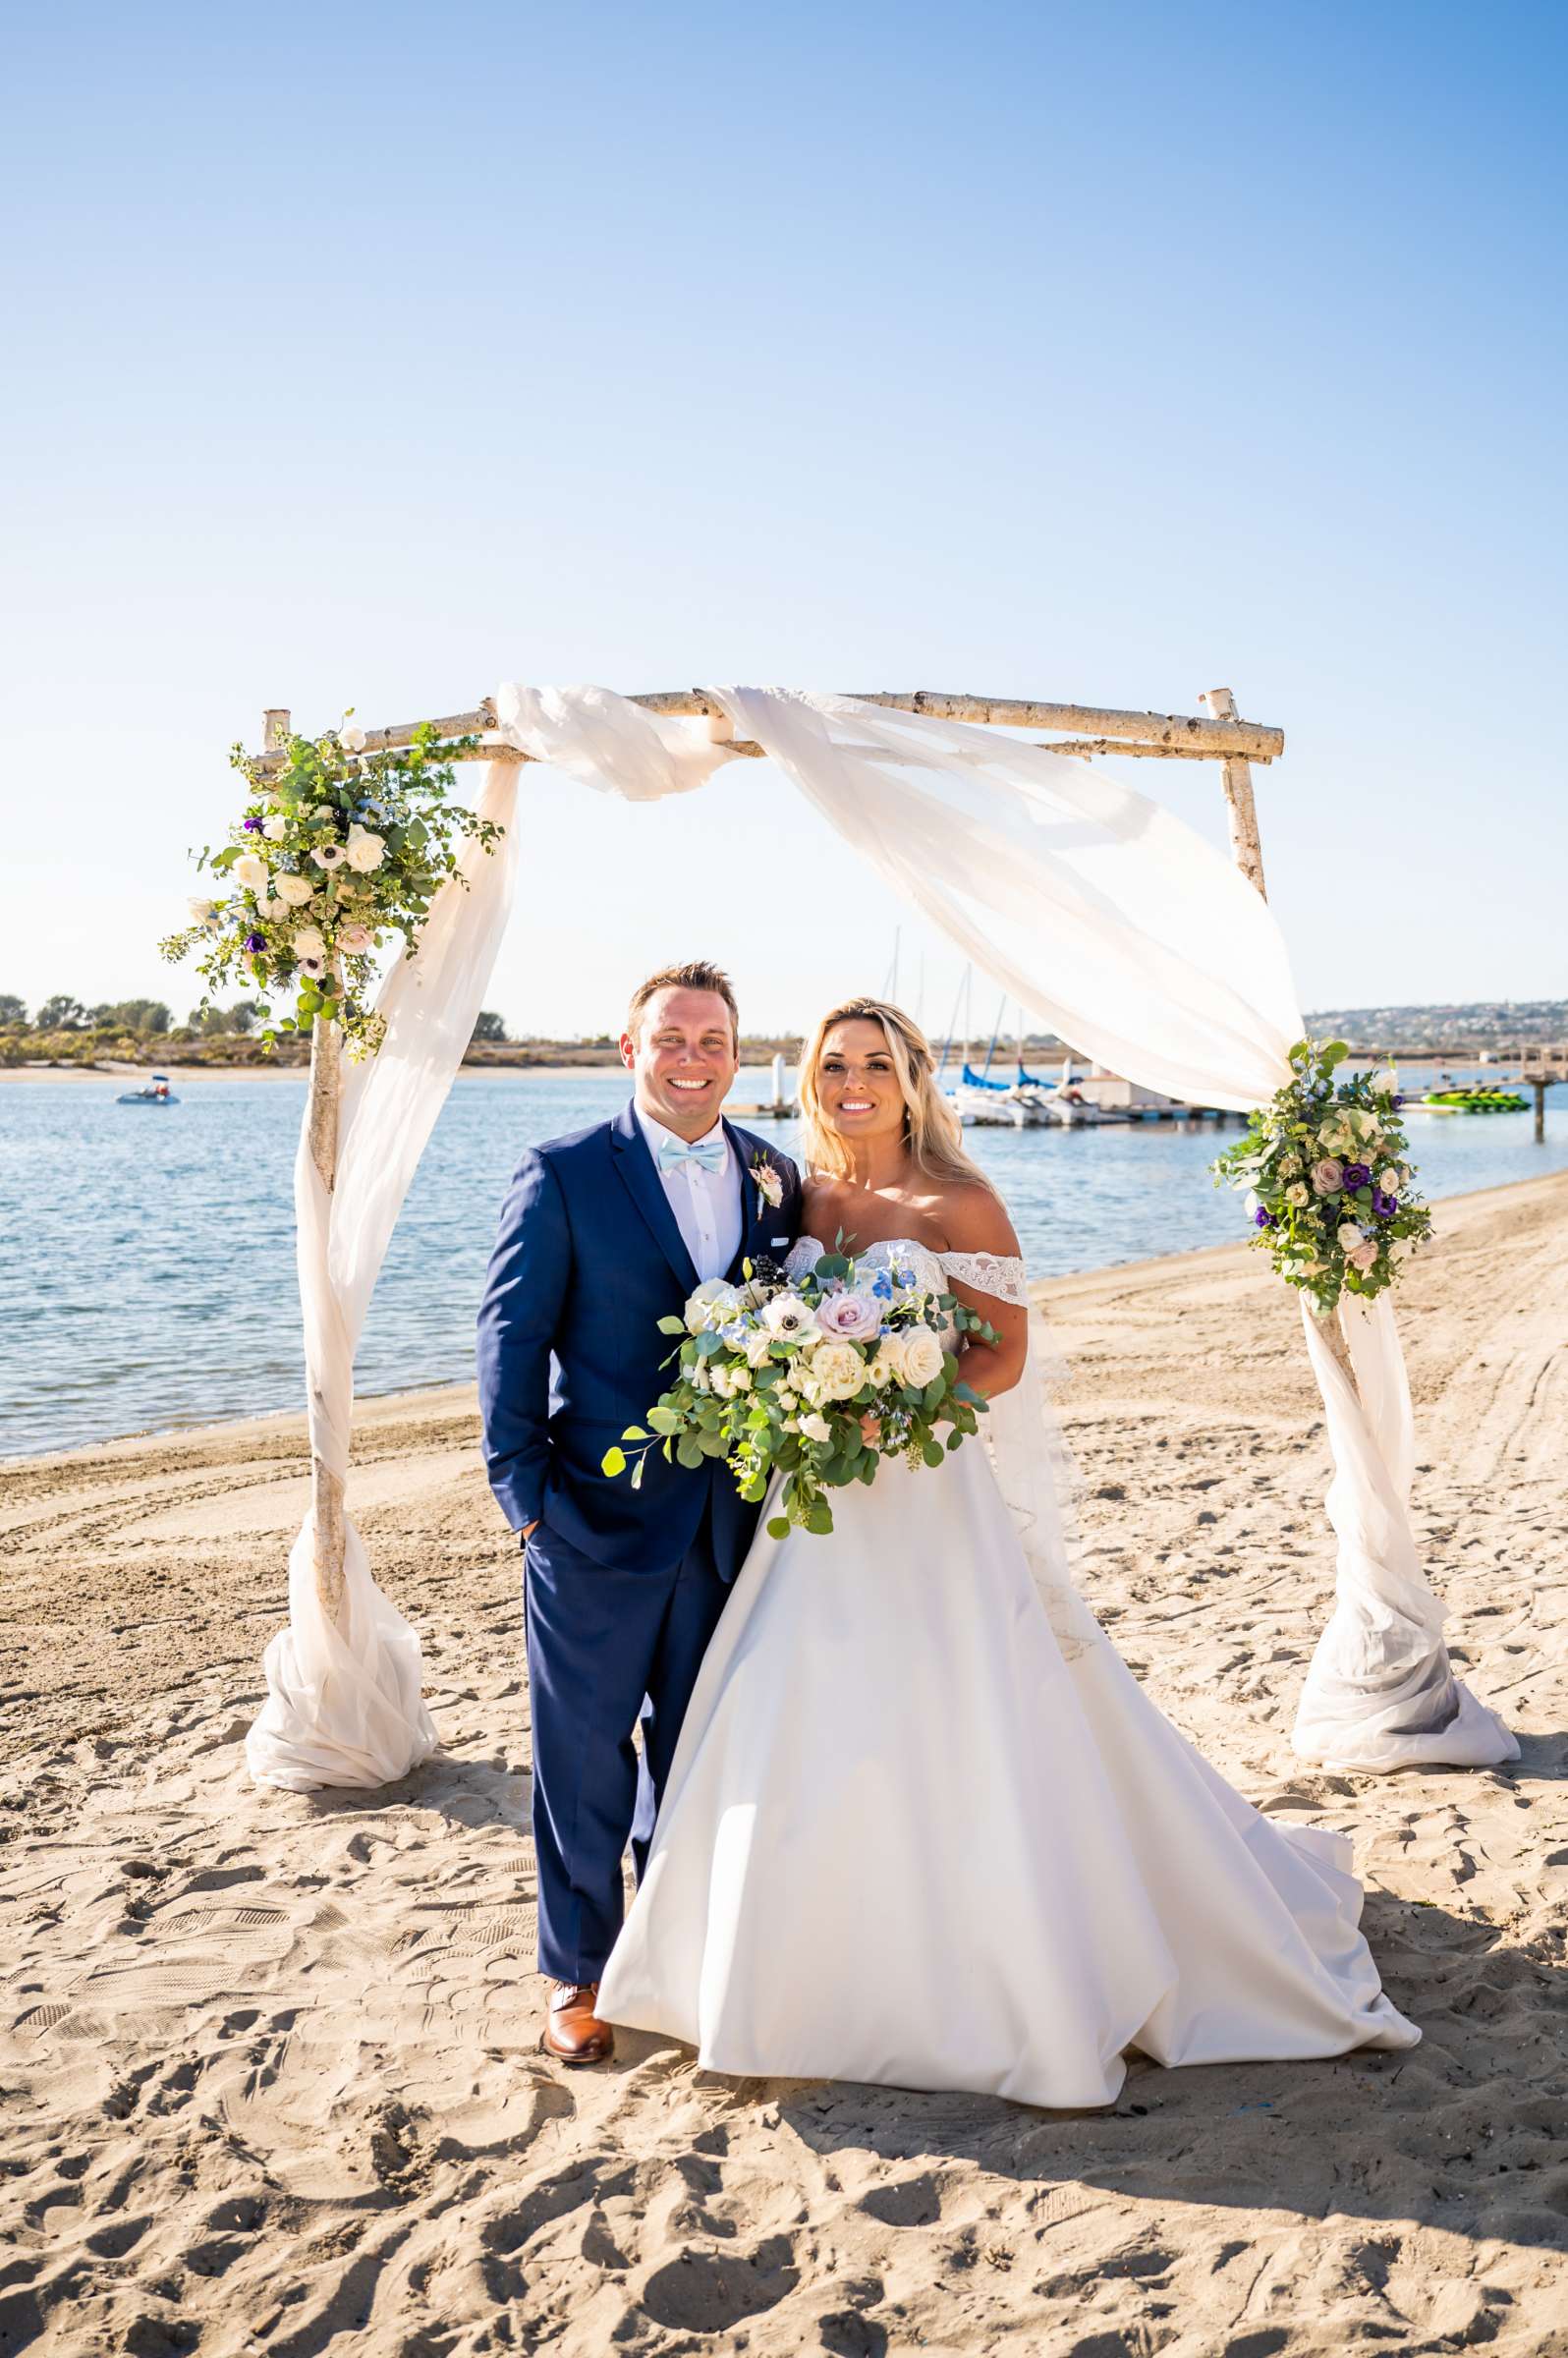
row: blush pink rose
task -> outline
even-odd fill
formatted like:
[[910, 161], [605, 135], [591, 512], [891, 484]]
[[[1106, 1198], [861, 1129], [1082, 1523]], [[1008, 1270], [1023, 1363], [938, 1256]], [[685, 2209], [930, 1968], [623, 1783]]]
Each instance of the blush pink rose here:
[[1342, 1191], [1344, 1178], [1343, 1164], [1332, 1158], [1324, 1158], [1312, 1165], [1311, 1176], [1313, 1188], [1320, 1196]]
[[879, 1333], [881, 1321], [880, 1305], [872, 1299], [853, 1292], [846, 1291], [824, 1298], [816, 1307], [817, 1322], [824, 1334], [832, 1338], [858, 1342], [869, 1341]]
[[1377, 1257], [1377, 1247], [1375, 1241], [1369, 1239], [1346, 1251], [1345, 1259], [1360, 1274], [1365, 1274], [1373, 1266]]

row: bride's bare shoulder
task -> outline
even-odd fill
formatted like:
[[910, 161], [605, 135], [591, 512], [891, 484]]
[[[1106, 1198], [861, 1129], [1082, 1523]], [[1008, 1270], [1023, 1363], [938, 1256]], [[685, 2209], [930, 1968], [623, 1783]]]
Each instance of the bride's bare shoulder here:
[[931, 1215], [943, 1231], [945, 1251], [1017, 1257], [1022, 1249], [1003, 1199], [982, 1182], [956, 1182], [944, 1185], [931, 1204]]

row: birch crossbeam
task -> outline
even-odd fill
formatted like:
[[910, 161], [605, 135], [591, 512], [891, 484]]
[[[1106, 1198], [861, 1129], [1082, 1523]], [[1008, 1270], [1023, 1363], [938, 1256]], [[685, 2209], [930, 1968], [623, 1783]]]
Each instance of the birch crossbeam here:
[[[1267, 762], [1284, 753], [1284, 731], [1247, 721], [918, 691], [909, 693], [854, 692], [858, 701], [881, 707], [981, 725], [1079, 732], [1074, 743], [1049, 745], [1044, 749], [1083, 755], [1117, 754], [1149, 758], [1224, 758]], [[473, 737], [480, 740], [465, 758], [494, 759], [498, 749], [481, 741], [496, 727], [493, 708], [487, 701], [470, 710], [435, 718], [430, 724], [441, 739]], [[700, 689], [641, 694], [628, 700], [653, 712], [681, 716], [716, 716], [719, 707]], [[367, 751], [397, 750], [410, 744], [421, 723], [403, 723], [365, 732]], [[259, 761], [263, 769], [281, 768], [286, 756], [270, 741]], [[763, 758], [762, 749], [751, 741], [736, 741], [731, 750], [744, 758]]]

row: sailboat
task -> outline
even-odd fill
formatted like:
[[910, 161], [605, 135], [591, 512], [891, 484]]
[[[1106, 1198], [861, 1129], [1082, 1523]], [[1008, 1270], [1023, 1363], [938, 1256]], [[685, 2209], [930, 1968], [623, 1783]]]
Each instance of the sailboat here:
[[1036, 1126], [1051, 1117], [1032, 1090], [1021, 1087], [1019, 1082], [991, 1076], [991, 1069], [1005, 1012], [1005, 996], [1000, 1005], [982, 1070], [977, 1073], [967, 1059], [962, 1064], [960, 1081], [948, 1094], [962, 1120], [984, 1126], [1019, 1128]]

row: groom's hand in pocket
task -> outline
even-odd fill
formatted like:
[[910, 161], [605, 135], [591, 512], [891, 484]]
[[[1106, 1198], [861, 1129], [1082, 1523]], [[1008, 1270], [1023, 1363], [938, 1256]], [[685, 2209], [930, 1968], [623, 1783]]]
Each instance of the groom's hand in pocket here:
[[539, 1526], [539, 1518], [535, 1520], [523, 1528], [520, 1534], [520, 1547], [526, 1547], [527, 1543], [533, 1533]]

